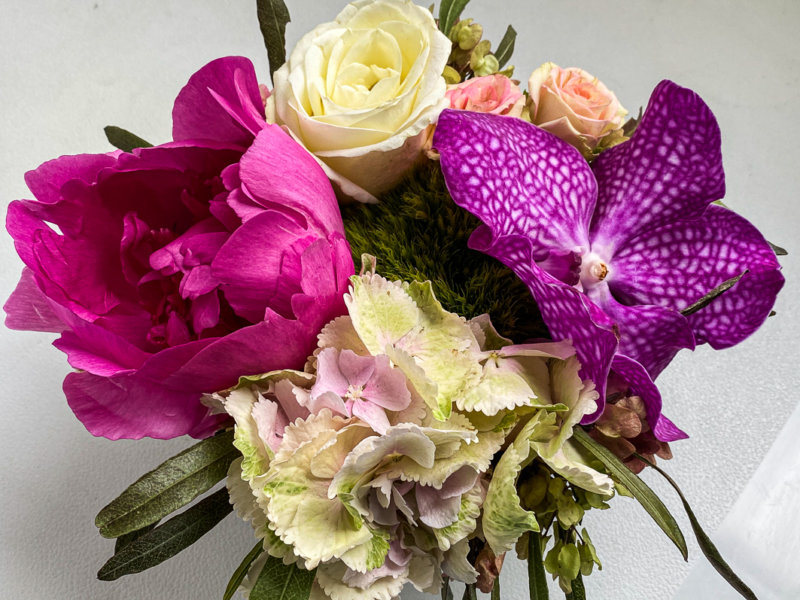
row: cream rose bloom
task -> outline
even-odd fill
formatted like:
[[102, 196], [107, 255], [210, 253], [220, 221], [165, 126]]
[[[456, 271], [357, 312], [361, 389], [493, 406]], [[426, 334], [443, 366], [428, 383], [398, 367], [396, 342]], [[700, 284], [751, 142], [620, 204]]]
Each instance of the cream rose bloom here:
[[393, 186], [420, 157], [428, 128], [447, 104], [445, 79], [441, 76], [451, 51], [451, 41], [439, 31], [430, 12], [408, 0], [359, 0], [348, 5], [333, 22], [320, 25], [304, 36], [293, 50], [286, 64], [275, 72], [273, 93], [268, 102], [268, 118], [284, 126], [299, 143], [315, 156], [343, 195], [365, 202], [374, 202], [377, 195]]
[[605, 136], [621, 128], [627, 113], [613, 92], [594, 76], [579, 68], [562, 68], [549, 61], [534, 71], [529, 80], [528, 92], [529, 114], [533, 123], [570, 143], [585, 155], [591, 154]]

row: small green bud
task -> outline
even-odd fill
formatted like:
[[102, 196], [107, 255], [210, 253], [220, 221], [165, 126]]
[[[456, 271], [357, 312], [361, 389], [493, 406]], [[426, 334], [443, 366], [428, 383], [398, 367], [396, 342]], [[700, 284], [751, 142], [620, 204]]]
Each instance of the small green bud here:
[[461, 82], [461, 77], [458, 71], [452, 67], [448, 65], [446, 65], [442, 74], [445, 80], [448, 85], [457, 84]]
[[461, 20], [454, 24], [450, 31], [449, 38], [463, 50], [469, 51], [475, 48], [481, 40], [483, 32], [482, 26], [477, 23], [473, 23], [473, 18]]
[[482, 40], [473, 50], [470, 59], [470, 67], [476, 76], [484, 76], [492, 74], [499, 70], [499, 62], [495, 56], [490, 53], [491, 47], [491, 43], [487, 40]]
[[546, 474], [540, 473], [534, 475], [524, 480], [520, 486], [519, 490], [519, 494], [522, 501], [522, 505], [528, 509], [532, 509], [543, 502], [548, 490], [548, 482], [550, 478]]

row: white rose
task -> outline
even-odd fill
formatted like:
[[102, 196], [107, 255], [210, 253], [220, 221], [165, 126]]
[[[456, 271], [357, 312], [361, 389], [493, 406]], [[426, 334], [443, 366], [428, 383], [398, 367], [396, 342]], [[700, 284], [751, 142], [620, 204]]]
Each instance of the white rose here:
[[284, 65], [275, 72], [273, 93], [269, 100], [268, 117], [285, 126], [294, 138], [316, 157], [343, 195], [365, 202], [374, 202], [377, 195], [393, 186], [419, 158], [430, 126], [447, 105], [445, 80], [441, 77], [451, 49], [451, 41], [439, 31], [430, 12], [408, 0], [359, 0], [347, 6], [334, 21], [317, 27], [301, 39]]

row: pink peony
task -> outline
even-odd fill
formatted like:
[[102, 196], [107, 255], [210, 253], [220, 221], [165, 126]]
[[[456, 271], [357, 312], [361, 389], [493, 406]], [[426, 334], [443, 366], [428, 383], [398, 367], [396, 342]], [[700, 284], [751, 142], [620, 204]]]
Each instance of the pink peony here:
[[446, 96], [450, 103], [450, 108], [517, 117], [521, 115], [524, 103], [523, 94], [517, 85], [506, 76], [498, 74], [469, 79], [461, 83], [448, 86]]
[[627, 112], [621, 105], [614, 93], [595, 77], [580, 68], [562, 68], [552, 63], [545, 63], [532, 74], [529, 80], [529, 106], [531, 121], [536, 125], [552, 133], [587, 154], [596, 148], [602, 138], [621, 127]]
[[174, 142], [129, 153], [65, 156], [46, 163], [25, 177], [36, 200], [18, 200], [9, 205], [7, 226], [25, 266], [19, 284], [5, 306], [9, 328], [61, 333], [55, 344], [78, 371], [67, 376], [63, 387], [71, 408], [92, 434], [109, 438], [169, 438], [185, 434], [202, 437], [216, 430], [222, 417], [211, 414], [199, 401], [200, 395], [234, 385], [240, 376], [284, 368], [300, 368], [316, 345], [316, 336], [325, 323], [346, 311], [342, 298], [353, 266], [336, 199], [325, 174], [310, 155], [279, 128], [265, 123], [262, 98], [252, 64], [245, 58], [232, 57], [215, 60], [193, 76], [174, 102]]

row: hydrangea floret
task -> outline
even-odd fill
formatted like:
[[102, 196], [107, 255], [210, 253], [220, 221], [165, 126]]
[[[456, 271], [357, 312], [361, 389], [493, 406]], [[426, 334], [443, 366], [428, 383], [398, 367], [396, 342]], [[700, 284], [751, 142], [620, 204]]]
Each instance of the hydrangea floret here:
[[316, 569], [313, 598], [392, 600], [408, 581], [422, 591], [438, 591], [442, 574], [472, 584], [478, 575], [468, 559], [470, 538], [476, 536], [487, 490], [492, 501], [486, 510], [504, 510], [508, 502], [520, 504], [511, 476], [499, 478], [511, 487], [488, 483], [492, 461], [512, 431], [516, 436], [515, 447], [527, 444], [525, 458], [541, 455], [551, 468], [590, 490], [609, 492], [611, 480], [584, 464], [581, 457], [567, 450], [572, 428], [597, 400], [593, 385], [578, 377], [579, 366], [570, 345], [561, 343], [515, 345], [497, 334], [486, 315], [469, 321], [443, 309], [426, 283], [391, 282], [372, 271], [353, 277], [345, 301], [349, 313], [330, 322], [320, 333], [318, 348], [303, 371], [279, 371], [242, 379], [237, 388], [209, 397], [235, 419], [235, 444], [243, 456], [232, 464], [227, 481], [231, 499], [240, 516], [251, 523], [269, 554], [309, 570]]

